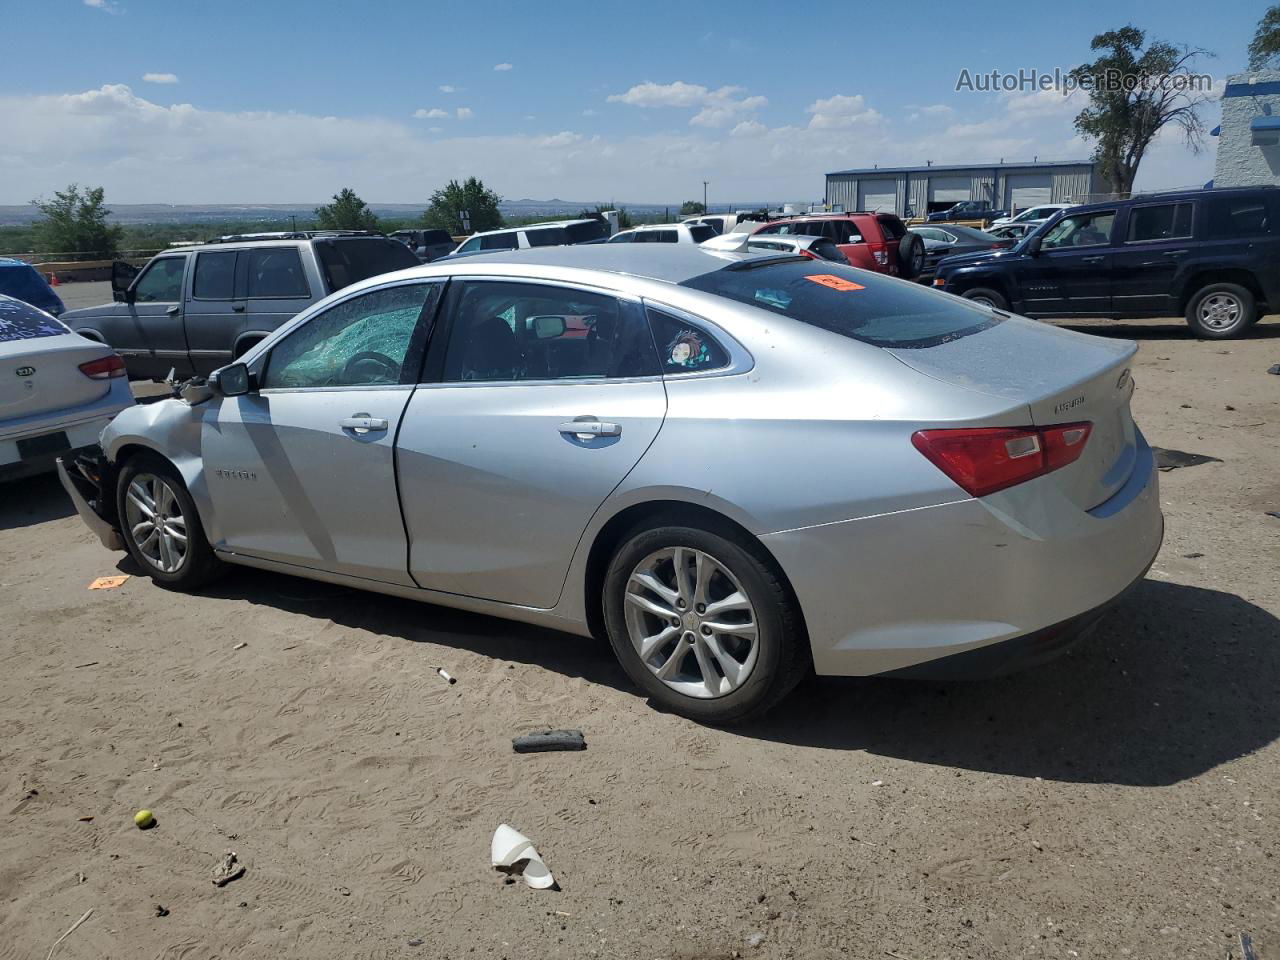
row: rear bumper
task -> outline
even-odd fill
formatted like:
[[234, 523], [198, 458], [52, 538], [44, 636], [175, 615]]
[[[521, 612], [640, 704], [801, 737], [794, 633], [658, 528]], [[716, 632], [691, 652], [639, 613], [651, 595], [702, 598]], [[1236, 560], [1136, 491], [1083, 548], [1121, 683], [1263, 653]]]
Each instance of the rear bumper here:
[[1164, 538], [1157, 474], [1149, 447], [1140, 439], [1139, 459], [1128, 484], [1108, 501], [1087, 512], [1066, 501], [1049, 476], [982, 500], [973, 499], [766, 535], [763, 539], [786, 573], [799, 600], [809, 634], [816, 672], [826, 675], [919, 675], [924, 665], [974, 653], [951, 666], [968, 674], [1012, 669], [1028, 650], [1032, 659], [1052, 653], [1088, 628], [1152, 563]]
[[[0, 480], [10, 480], [53, 470], [57, 455], [68, 456], [71, 451], [96, 444], [102, 431], [115, 416], [135, 403], [125, 378], [116, 378], [106, 394], [90, 403], [77, 408], [61, 410], [0, 422]], [[67, 445], [62, 450], [35, 456], [23, 456], [18, 442], [59, 434], [66, 433]]]
[[110, 465], [99, 450], [81, 452], [73, 458], [57, 457], [56, 466], [60, 481], [70, 497], [80, 517], [109, 550], [125, 550], [125, 545], [117, 524], [113, 499], [110, 495], [112, 474]]

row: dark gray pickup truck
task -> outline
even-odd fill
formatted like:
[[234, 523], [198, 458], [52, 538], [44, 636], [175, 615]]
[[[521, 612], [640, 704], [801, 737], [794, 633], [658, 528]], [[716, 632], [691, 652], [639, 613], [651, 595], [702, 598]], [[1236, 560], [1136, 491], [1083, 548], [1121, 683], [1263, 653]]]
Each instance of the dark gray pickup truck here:
[[235, 359], [298, 312], [335, 291], [367, 277], [418, 265], [418, 259], [403, 243], [375, 234], [348, 232], [303, 232], [230, 236], [204, 245], [176, 247], [158, 254], [140, 270], [122, 261], [113, 266], [114, 302], [64, 313], [60, 319], [77, 332], [113, 347], [124, 359], [130, 377], [163, 379], [172, 368], [178, 376], [205, 375]]

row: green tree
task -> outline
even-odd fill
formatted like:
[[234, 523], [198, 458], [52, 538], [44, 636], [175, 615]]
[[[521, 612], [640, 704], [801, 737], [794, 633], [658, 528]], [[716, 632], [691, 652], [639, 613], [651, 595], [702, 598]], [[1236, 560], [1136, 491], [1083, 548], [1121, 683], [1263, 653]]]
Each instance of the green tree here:
[[1248, 63], [1250, 70], [1260, 70], [1280, 66], [1280, 5], [1273, 5], [1266, 10], [1258, 24], [1255, 35], [1248, 48], [1249, 59]]
[[1089, 91], [1089, 105], [1075, 117], [1075, 127], [1081, 135], [1095, 143], [1094, 160], [1116, 194], [1126, 196], [1131, 192], [1136, 173], [1151, 142], [1163, 127], [1172, 124], [1180, 128], [1187, 146], [1196, 153], [1202, 148], [1204, 128], [1198, 110], [1208, 100], [1207, 85], [1192, 69], [1196, 56], [1212, 56], [1205, 51], [1154, 40], [1144, 50], [1145, 32], [1131, 25], [1094, 36], [1090, 46], [1098, 58], [1075, 68], [1070, 76]]
[[703, 203], [695, 200], [684, 201], [678, 213], [682, 216], [700, 215], [706, 212], [706, 208]]
[[[488, 189], [477, 177], [469, 177], [462, 183], [452, 179], [444, 188], [434, 191], [422, 219], [423, 225], [429, 228], [443, 229], [454, 235], [498, 229], [505, 225], [498, 205], [502, 199], [495, 191]], [[470, 221], [469, 232], [462, 222], [462, 211], [468, 212]]]
[[333, 196], [333, 203], [316, 208], [314, 212], [318, 228], [328, 230], [368, 230], [375, 231], [379, 229], [378, 218], [355, 192], [349, 188], [345, 188]]
[[107, 220], [111, 212], [104, 205], [104, 191], [103, 187], [83, 188], [76, 184], [71, 184], [65, 190], [56, 192], [52, 201], [32, 200], [33, 204], [41, 211], [42, 217], [33, 224], [36, 251], [44, 253], [73, 253], [105, 258], [114, 257], [118, 251], [122, 230], [121, 226], [108, 224]]

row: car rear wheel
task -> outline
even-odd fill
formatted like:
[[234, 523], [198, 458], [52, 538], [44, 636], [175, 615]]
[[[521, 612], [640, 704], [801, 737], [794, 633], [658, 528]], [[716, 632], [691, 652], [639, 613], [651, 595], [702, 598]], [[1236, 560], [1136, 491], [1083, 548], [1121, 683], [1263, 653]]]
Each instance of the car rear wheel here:
[[216, 557], [205, 536], [193, 501], [178, 473], [167, 461], [149, 454], [140, 454], [127, 461], [119, 476], [117, 491], [118, 515], [128, 552], [152, 579], [164, 586], [182, 590], [195, 589], [221, 574], [225, 567]]
[[926, 256], [925, 246], [921, 237], [917, 234], [908, 232], [901, 240], [899, 246], [899, 275], [906, 279], [913, 279], [917, 277], [923, 272]]
[[776, 573], [749, 545], [707, 530], [682, 526], [666, 526], [637, 532], [625, 540], [612, 559], [604, 584], [604, 608], [611, 645], [627, 673], [654, 701], [673, 712], [698, 721], [717, 724], [739, 723], [763, 713], [784, 697], [802, 677], [810, 662], [807, 641], [793, 598]]
[[1005, 297], [998, 291], [988, 288], [978, 288], [968, 290], [962, 293], [962, 297], [982, 305], [1002, 310], [1008, 310], [1008, 303]]
[[1227, 339], [1240, 336], [1257, 318], [1256, 299], [1247, 288], [1231, 283], [1218, 283], [1206, 286], [1195, 294], [1188, 303], [1186, 318], [1188, 325], [1200, 337], [1210, 339]]

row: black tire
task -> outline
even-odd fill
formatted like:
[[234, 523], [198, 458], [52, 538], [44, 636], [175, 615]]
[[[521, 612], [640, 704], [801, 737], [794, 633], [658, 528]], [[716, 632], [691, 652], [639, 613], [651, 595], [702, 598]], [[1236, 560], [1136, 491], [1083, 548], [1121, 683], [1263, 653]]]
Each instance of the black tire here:
[[923, 239], [917, 234], [909, 232], [900, 240], [898, 253], [899, 257], [899, 276], [905, 279], [915, 279], [923, 272], [926, 254]]
[[[226, 572], [226, 567], [217, 557], [207, 541], [196, 507], [178, 471], [167, 461], [155, 454], [141, 453], [128, 459], [119, 473], [116, 495], [122, 535], [130, 556], [155, 582], [167, 588], [184, 591], [196, 590]], [[163, 569], [158, 560], [148, 555], [139, 542], [141, 534], [135, 535], [129, 507], [127, 502], [131, 485], [141, 478], [145, 486], [147, 477], [157, 478], [165, 484], [179, 507], [187, 539], [185, 553], [172, 570]]]
[[1240, 285], [1229, 283], [1215, 283], [1206, 286], [1196, 292], [1188, 302], [1185, 316], [1188, 324], [1197, 337], [1216, 340], [1236, 338], [1244, 334], [1258, 319], [1256, 299], [1250, 290]]
[[979, 303], [984, 303], [996, 309], [1009, 310], [1008, 300], [999, 291], [989, 288], [976, 287], [963, 292], [961, 296]]
[[[616, 656], [630, 677], [650, 698], [665, 709], [698, 722], [719, 725], [737, 724], [759, 716], [783, 699], [812, 667], [809, 643], [796, 602], [787, 587], [757, 547], [730, 529], [720, 533], [690, 526], [672, 525], [634, 531], [625, 537], [612, 558], [603, 584], [603, 604], [608, 635]], [[655, 553], [674, 546], [705, 552], [730, 571], [754, 609], [756, 656], [752, 670], [735, 690], [712, 698], [698, 698], [672, 689], [643, 662], [631, 639], [626, 616], [626, 592], [636, 566]], [[686, 634], [676, 637], [676, 646], [684, 642]]]

